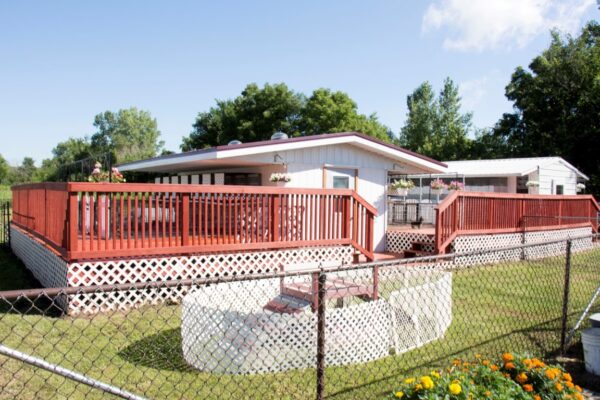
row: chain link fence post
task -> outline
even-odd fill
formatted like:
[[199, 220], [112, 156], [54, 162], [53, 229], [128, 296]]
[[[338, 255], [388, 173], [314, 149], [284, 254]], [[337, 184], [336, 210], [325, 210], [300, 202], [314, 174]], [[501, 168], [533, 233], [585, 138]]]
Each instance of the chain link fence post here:
[[325, 308], [326, 306], [325, 297], [326, 275], [321, 267], [318, 276], [318, 289], [317, 298], [318, 300], [317, 315], [317, 385], [316, 396], [317, 400], [321, 400], [324, 398], [325, 386]]
[[572, 241], [570, 238], [566, 243], [565, 271], [564, 279], [563, 298], [562, 318], [561, 325], [561, 339], [560, 350], [561, 354], [564, 354], [566, 350], [566, 344], [567, 326], [569, 303], [570, 280], [571, 270], [571, 260], [572, 256], [571, 252], [572, 248]]

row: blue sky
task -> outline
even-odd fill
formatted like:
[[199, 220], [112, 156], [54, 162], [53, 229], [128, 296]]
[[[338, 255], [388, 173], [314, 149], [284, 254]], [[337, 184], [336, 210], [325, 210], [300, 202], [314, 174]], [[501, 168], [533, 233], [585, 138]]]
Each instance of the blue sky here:
[[284, 82], [292, 89], [307, 93], [321, 86], [346, 92], [357, 102], [361, 113], [376, 112], [382, 122], [398, 133], [406, 116], [405, 96], [426, 79], [438, 90], [447, 75], [460, 85], [465, 110], [473, 111], [476, 126], [490, 126], [511, 107], [504, 97], [504, 89], [515, 66], [525, 65], [549, 43], [549, 29], [556, 26], [565, 32], [578, 32], [586, 21], [599, 18], [600, 12], [594, 0], [507, 0], [359, 1], [231, 1], [210, 2], [106, 1], [98, 2], [65, 1], [49, 2], [1, 2], [0, 10], [0, 153], [13, 164], [29, 155], [38, 161], [49, 156], [57, 141], [93, 134], [93, 117], [100, 112], [133, 106], [150, 111], [156, 119], [168, 149], [177, 150], [183, 136], [189, 134], [196, 114], [215, 104], [213, 100], [236, 97], [247, 83]]

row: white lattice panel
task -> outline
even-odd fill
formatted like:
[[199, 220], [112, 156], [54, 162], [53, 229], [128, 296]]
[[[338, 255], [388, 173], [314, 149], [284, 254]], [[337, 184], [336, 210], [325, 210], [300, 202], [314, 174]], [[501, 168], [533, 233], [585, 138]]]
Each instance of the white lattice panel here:
[[[591, 228], [578, 228], [576, 229], [568, 229], [522, 233], [483, 235], [458, 236], [453, 243], [455, 253], [460, 253], [501, 248], [526, 244], [542, 243], [546, 241], [565, 240], [562, 242], [553, 244], [534, 246], [523, 249], [519, 249], [491, 252], [461, 257], [457, 257], [455, 261], [457, 265], [476, 265], [492, 263], [503, 261], [517, 261], [525, 259], [536, 259], [565, 254], [567, 239], [591, 234]], [[583, 251], [593, 247], [591, 236], [589, 238], [573, 240], [572, 251]]]
[[404, 231], [388, 231], [386, 234], [386, 251], [393, 253], [401, 253], [405, 250], [412, 248], [412, 242], [417, 241], [428, 243], [431, 243], [431, 248], [425, 248], [424, 251], [433, 251], [434, 236], [416, 232]]
[[[268, 273], [278, 271], [281, 265], [324, 261], [339, 261], [344, 264], [351, 264], [353, 249], [348, 246], [337, 246], [333, 247], [318, 247], [297, 249], [204, 255], [177, 256], [140, 259], [105, 260], [68, 264], [68, 286], [81, 286], [143, 282], [182, 279], [220, 277], [238, 275]], [[152, 291], [135, 290], [101, 294], [82, 294], [71, 297], [70, 307], [71, 313], [92, 313], [111, 310], [125, 310], [138, 305], [158, 303], [165, 300], [178, 301], [188, 292], [186, 287], [154, 290]]]
[[[225, 283], [197, 289], [184, 297], [182, 311], [182, 351], [187, 362], [200, 370], [228, 374], [250, 374], [278, 372], [294, 369], [314, 367], [316, 360], [316, 317], [309, 308], [299, 314], [280, 314], [262, 310], [265, 304], [278, 295], [280, 282], [277, 278], [268, 280]], [[387, 283], [400, 290], [391, 292], [389, 300], [384, 298], [339, 308], [328, 308], [326, 312], [325, 330], [326, 340], [326, 366], [343, 365], [367, 362], [388, 356], [391, 349], [395, 347], [398, 354], [443, 336], [452, 319], [451, 286], [451, 274], [411, 271], [406, 281], [396, 279]], [[414, 300], [415, 293], [423, 298], [423, 303]], [[356, 278], [365, 279], [364, 270]], [[351, 272], [346, 270], [345, 277], [351, 276]], [[401, 288], [404, 283], [410, 286]]]
[[24, 264], [37, 280], [45, 287], [62, 287], [67, 286], [67, 263], [61, 258], [39, 241], [15, 227], [11, 227], [11, 246], [14, 253]]

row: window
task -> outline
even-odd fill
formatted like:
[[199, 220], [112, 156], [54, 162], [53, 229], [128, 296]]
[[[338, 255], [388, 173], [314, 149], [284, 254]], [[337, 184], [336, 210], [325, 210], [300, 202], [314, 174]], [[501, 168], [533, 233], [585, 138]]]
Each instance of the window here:
[[562, 195], [564, 192], [564, 186], [562, 185], [556, 185], [555, 190], [556, 190], [556, 194], [558, 195]]
[[525, 194], [529, 193], [529, 189], [526, 184], [528, 180], [528, 176], [519, 176], [521, 177], [517, 177], [517, 193]]
[[333, 179], [333, 188], [340, 189], [346, 189], [350, 188], [350, 181], [348, 176], [334, 176]]

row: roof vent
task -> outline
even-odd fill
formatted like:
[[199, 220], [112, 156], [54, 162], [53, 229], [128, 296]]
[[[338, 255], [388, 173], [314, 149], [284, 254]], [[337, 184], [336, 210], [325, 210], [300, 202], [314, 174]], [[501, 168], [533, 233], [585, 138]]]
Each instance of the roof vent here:
[[276, 132], [271, 136], [271, 140], [281, 140], [288, 139], [288, 135], [286, 133], [282, 132]]
[[228, 145], [238, 145], [243, 143], [239, 140], [232, 140], [228, 142]]

